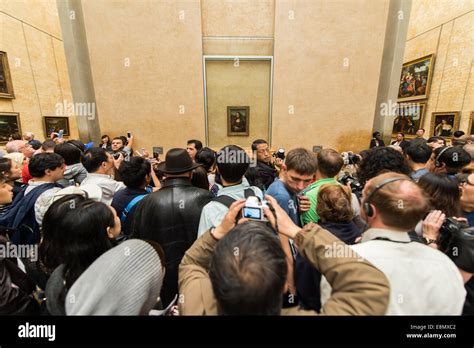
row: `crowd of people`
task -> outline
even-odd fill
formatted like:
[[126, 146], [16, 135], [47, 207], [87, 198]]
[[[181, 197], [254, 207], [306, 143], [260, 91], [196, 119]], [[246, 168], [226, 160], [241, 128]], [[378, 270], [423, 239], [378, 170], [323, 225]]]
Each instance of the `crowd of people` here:
[[111, 138], [104, 134], [99, 145], [54, 136], [43, 142], [34, 139], [34, 134], [28, 133], [7, 143], [0, 157], [0, 304], [1, 315], [378, 315], [474, 315], [474, 145], [469, 137], [459, 133], [449, 146], [443, 137], [424, 138], [424, 130], [420, 129], [413, 140], [407, 140], [401, 132], [388, 147], [375, 131], [369, 148], [357, 154], [323, 148], [316, 153], [300, 147], [272, 152], [267, 141], [259, 138], [249, 145], [252, 154], [235, 145], [228, 145], [216, 151], [193, 139], [181, 148], [168, 149], [164, 161], [157, 154], [133, 150], [133, 134]]

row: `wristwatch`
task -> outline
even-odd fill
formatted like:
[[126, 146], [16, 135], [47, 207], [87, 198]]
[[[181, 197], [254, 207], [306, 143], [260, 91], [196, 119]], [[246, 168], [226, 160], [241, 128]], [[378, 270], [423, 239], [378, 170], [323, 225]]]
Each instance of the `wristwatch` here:
[[437, 244], [437, 240], [435, 239], [431, 239], [427, 237], [423, 237], [423, 240], [426, 245], [433, 244], [431, 243]]

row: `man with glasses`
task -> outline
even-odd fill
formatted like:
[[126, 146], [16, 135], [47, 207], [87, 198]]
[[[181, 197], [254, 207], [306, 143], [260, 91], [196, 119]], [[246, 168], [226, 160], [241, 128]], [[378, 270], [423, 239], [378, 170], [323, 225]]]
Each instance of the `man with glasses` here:
[[263, 185], [263, 189], [267, 190], [277, 177], [280, 170], [282, 166], [283, 162], [280, 158], [275, 158], [271, 156], [269, 146], [267, 142], [263, 139], [256, 139], [252, 144], [252, 150], [257, 161], [256, 165], [257, 173], [261, 180]]

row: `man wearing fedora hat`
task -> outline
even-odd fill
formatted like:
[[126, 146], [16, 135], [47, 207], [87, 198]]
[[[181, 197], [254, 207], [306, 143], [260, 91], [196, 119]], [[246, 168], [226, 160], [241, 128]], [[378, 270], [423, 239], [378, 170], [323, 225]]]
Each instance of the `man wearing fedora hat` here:
[[164, 283], [160, 295], [163, 305], [167, 306], [173, 299], [178, 292], [178, 267], [186, 251], [196, 240], [201, 212], [204, 206], [213, 198], [209, 191], [192, 186], [191, 181], [193, 170], [200, 165], [195, 164], [185, 149], [175, 148], [169, 150], [166, 155], [165, 161], [158, 165], [158, 169], [166, 174], [166, 178], [160, 190], [150, 194], [138, 203], [133, 217], [132, 228], [132, 237], [156, 241], [162, 246], [166, 256]]

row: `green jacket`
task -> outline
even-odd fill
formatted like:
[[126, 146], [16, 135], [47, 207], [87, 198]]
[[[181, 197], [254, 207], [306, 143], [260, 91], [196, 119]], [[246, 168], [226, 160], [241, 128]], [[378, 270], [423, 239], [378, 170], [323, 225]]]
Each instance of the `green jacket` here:
[[311, 222], [317, 223], [319, 221], [319, 217], [316, 211], [318, 193], [321, 186], [325, 184], [340, 184], [333, 178], [324, 178], [326, 179], [321, 179], [309, 185], [304, 194], [309, 198], [311, 205], [310, 210], [306, 212], [301, 215], [301, 222], [303, 226]]

